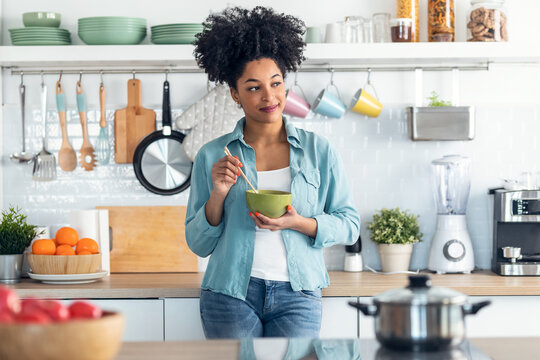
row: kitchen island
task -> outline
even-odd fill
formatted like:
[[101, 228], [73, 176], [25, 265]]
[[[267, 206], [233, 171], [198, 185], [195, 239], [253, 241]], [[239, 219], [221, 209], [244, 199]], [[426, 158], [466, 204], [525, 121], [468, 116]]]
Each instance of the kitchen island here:
[[[239, 340], [208, 340], [204, 341], [174, 342], [150, 342], [124, 343], [116, 360], [144, 360], [153, 358], [164, 360], [169, 359], [173, 360], [226, 359], [241, 359], [240, 352], [241, 345]], [[540, 338], [474, 338], [469, 341], [475, 348], [495, 360], [538, 359], [538, 344]], [[375, 340], [359, 340], [359, 349], [362, 360], [370, 360], [375, 359], [378, 346]], [[488, 358], [484, 356], [475, 357], [474, 353], [470, 360], [484, 360]], [[266, 339], [262, 339], [262, 343], [273, 341]], [[425, 358], [436, 359], [432, 355]], [[414, 359], [424, 359], [419, 356]], [[277, 359], [281, 357], [271, 357]]]
[[[183, 341], [204, 339], [199, 310], [200, 287], [204, 274], [200, 273], [124, 273], [112, 275], [94, 283], [51, 285], [27, 279], [13, 286], [21, 297], [30, 297], [63, 299], [67, 302], [78, 298], [91, 299], [93, 303], [107, 310], [122, 312], [126, 318], [125, 341]], [[503, 337], [507, 336], [526, 337], [540, 336], [540, 323], [528, 320], [540, 317], [540, 277], [503, 277], [483, 269], [467, 275], [463, 274], [430, 275], [434, 286], [441, 286], [454, 289], [470, 296], [470, 303], [489, 300], [493, 303], [481, 311], [478, 316], [468, 316], [467, 332], [474, 337]], [[371, 303], [373, 296], [394, 288], [402, 288], [408, 284], [407, 274], [383, 275], [370, 272], [350, 273], [333, 270], [330, 274], [331, 285], [322, 292], [323, 315], [320, 336], [324, 338], [374, 338], [373, 318], [364, 316], [347, 304], [353, 302]]]
[[[98, 298], [102, 299], [113, 298], [139, 299], [146, 298], [194, 298], [200, 296], [200, 287], [204, 273], [124, 273], [112, 275], [94, 283], [70, 285], [51, 285], [28, 279], [24, 279], [14, 286], [20, 297], [61, 298], [65, 299], [78, 298]], [[533, 295], [540, 296], [540, 277], [504, 277], [487, 270], [481, 270], [468, 274], [446, 274], [442, 275], [430, 274], [433, 286], [441, 286], [451, 288], [471, 296], [518, 296]], [[405, 287], [408, 283], [408, 275], [404, 274], [383, 275], [370, 272], [360, 272], [356, 273], [339, 271], [330, 271], [331, 285], [322, 292], [324, 297], [369, 297], [393, 288]]]

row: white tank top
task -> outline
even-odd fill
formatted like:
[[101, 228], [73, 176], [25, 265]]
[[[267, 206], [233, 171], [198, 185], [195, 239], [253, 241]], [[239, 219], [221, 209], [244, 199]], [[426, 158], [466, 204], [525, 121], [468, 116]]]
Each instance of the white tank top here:
[[[267, 280], [282, 281], [289, 281], [289, 277], [287, 261], [287, 255], [285, 245], [282, 236], [281, 230], [275, 231], [271, 231], [267, 229], [260, 229], [256, 226], [254, 253], [251, 276]], [[291, 180], [290, 167], [268, 171], [258, 171], [258, 188], [266, 190], [276, 190], [290, 192], [291, 188]]]

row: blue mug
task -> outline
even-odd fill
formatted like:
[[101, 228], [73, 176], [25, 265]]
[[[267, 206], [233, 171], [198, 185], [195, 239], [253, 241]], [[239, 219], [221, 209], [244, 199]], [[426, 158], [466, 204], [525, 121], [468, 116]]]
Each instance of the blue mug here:
[[317, 97], [311, 109], [316, 113], [330, 117], [335, 118], [341, 118], [346, 110], [346, 106], [339, 97], [331, 93], [328, 88], [321, 91]]

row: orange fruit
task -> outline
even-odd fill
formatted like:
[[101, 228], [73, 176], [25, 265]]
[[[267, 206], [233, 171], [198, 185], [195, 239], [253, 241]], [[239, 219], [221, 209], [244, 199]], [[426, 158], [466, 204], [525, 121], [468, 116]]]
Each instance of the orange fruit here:
[[54, 255], [56, 251], [56, 246], [54, 242], [50, 239], [38, 239], [33, 242], [32, 247], [32, 252], [33, 254], [42, 255]]
[[61, 227], [56, 233], [56, 241], [58, 245], [65, 245], [74, 246], [76, 245], [78, 240], [79, 240], [78, 235], [76, 230], [70, 227]]
[[56, 252], [55, 255], [75, 255], [75, 252], [71, 246], [67, 245], [63, 244], [65, 245], [60, 245], [56, 248]]
[[80, 251], [82, 252], [78, 252], [77, 255], [89, 255], [93, 254], [89, 251]]
[[94, 240], [90, 238], [81, 238], [77, 243], [76, 250], [77, 254], [79, 254], [84, 251], [88, 251], [92, 254], [96, 254], [99, 252], [99, 248], [97, 242]]

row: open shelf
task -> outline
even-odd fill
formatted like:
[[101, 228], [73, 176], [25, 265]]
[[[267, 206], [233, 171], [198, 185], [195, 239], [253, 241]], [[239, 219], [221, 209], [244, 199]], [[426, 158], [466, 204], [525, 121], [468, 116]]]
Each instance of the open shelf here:
[[[419, 66], [461, 67], [472, 66], [485, 66], [489, 63], [540, 63], [540, 47], [528, 46], [524, 44], [498, 43], [388, 43], [366, 44], [308, 44], [305, 54], [307, 59], [302, 68], [331, 67], [357, 67], [361, 66], [401, 68]], [[134, 67], [166, 67], [189, 70], [196, 69], [192, 45], [153, 45], [99, 46], [74, 45], [70, 46], [0, 46], [0, 66], [14, 68], [71, 68]]]

